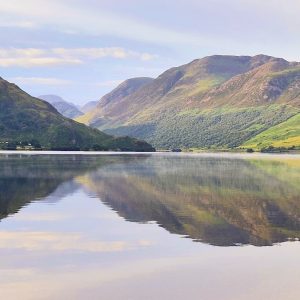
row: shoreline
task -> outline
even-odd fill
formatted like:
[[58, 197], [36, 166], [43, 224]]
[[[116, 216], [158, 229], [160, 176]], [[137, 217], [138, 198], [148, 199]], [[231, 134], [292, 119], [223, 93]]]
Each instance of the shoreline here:
[[152, 152], [131, 152], [109, 151], [45, 151], [23, 150], [0, 150], [0, 156], [11, 155], [25, 155], [29, 156], [40, 155], [73, 155], [92, 156], [90, 155], [99, 156], [103, 156], [107, 155], [116, 156], [128, 155], [129, 156], [133, 155], [137, 156], [162, 156], [185, 157], [212, 157], [235, 158], [266, 158], [270, 159], [279, 158], [296, 159], [300, 159], [300, 153], [268, 153], [254, 152], [254, 153], [223, 151], [183, 152], [166, 152], [162, 151]]

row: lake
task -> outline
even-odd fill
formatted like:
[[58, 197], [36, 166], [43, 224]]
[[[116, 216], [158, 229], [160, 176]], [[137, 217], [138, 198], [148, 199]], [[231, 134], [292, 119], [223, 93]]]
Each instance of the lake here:
[[11, 153], [1, 152], [0, 157], [0, 279], [1, 299], [148, 299], [239, 299], [300, 299], [300, 156], [295, 155], [229, 154], [195, 154], [171, 153], [135, 154], [103, 153], [99, 155], [72, 153], [65, 154]]

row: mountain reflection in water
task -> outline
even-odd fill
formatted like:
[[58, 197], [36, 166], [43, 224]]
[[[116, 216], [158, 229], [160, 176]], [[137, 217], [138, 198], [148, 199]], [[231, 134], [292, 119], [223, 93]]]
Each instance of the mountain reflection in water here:
[[0, 156], [0, 219], [16, 213], [24, 206], [34, 201], [45, 200], [58, 201], [64, 194], [68, 194], [80, 189], [98, 198], [128, 221], [139, 222], [147, 222], [154, 221], [171, 233], [183, 235], [194, 240], [213, 245], [222, 246], [249, 244], [263, 246], [300, 238], [300, 159], [292, 158], [275, 159], [247, 158], [206, 157], [197, 156], [193, 157], [178, 155], [136, 155], [96, 156], [56, 155], [26, 156]]

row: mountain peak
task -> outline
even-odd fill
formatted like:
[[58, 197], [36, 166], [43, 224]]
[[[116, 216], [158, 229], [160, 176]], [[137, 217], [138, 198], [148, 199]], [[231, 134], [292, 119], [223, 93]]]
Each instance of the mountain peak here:
[[99, 104], [100, 106], [105, 105], [109, 103], [115, 103], [133, 93], [142, 87], [148, 84], [154, 80], [153, 78], [145, 77], [137, 77], [135, 78], [131, 78], [124, 81], [120, 84], [113, 90], [109, 93], [104, 96], [99, 100]]

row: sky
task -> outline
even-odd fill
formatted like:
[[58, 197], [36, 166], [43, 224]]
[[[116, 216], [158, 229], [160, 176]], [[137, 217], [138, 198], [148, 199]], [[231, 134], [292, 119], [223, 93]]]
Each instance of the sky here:
[[9, 0], [0, 0], [0, 76], [5, 79], [18, 85], [24, 90], [34, 96], [49, 94], [59, 95], [68, 101], [81, 105], [92, 100], [97, 100], [124, 80], [134, 77], [156, 77], [168, 68], [187, 63], [194, 59], [216, 54], [245, 55], [265, 54], [300, 62], [300, 41], [299, 37], [300, 19], [300, 0], [294, 0], [169, 0]]

